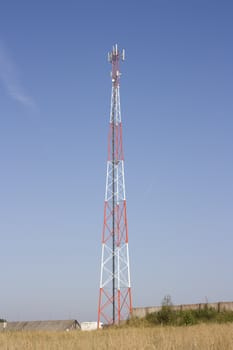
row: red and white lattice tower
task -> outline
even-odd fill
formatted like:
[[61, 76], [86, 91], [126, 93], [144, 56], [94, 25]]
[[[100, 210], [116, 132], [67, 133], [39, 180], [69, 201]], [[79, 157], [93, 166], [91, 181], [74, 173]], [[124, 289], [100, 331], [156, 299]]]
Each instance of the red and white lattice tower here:
[[130, 275], [128, 241], [128, 230], [126, 208], [125, 179], [124, 176], [124, 161], [122, 139], [122, 128], [120, 102], [120, 74], [119, 64], [121, 59], [124, 60], [125, 56], [124, 50], [119, 51], [116, 44], [108, 55], [108, 59], [112, 66], [112, 70], [111, 74], [112, 84], [110, 122], [108, 142], [108, 149], [107, 172], [104, 211], [104, 221], [102, 237], [102, 246], [101, 267], [100, 286], [98, 310], [98, 326], [100, 326], [100, 322], [107, 324], [118, 324], [120, 321], [128, 318], [132, 310], [132, 305]]

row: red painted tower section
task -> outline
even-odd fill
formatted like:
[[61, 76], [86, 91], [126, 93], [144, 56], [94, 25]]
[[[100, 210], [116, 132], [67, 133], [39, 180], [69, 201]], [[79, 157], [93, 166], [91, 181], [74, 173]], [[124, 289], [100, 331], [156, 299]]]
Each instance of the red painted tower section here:
[[112, 80], [112, 90], [110, 119], [108, 143], [108, 153], [107, 168], [106, 185], [104, 209], [104, 222], [102, 236], [101, 272], [100, 281], [100, 287], [98, 309], [98, 327], [102, 321], [103, 324], [119, 324], [120, 321], [125, 320], [129, 317], [132, 310], [132, 304], [130, 274], [129, 259], [128, 236], [128, 228], [126, 206], [125, 184], [124, 171], [124, 160], [122, 138], [122, 129], [120, 99], [120, 59], [124, 60], [125, 56], [124, 50], [120, 53], [116, 44], [108, 55], [108, 59], [112, 66], [111, 78]]

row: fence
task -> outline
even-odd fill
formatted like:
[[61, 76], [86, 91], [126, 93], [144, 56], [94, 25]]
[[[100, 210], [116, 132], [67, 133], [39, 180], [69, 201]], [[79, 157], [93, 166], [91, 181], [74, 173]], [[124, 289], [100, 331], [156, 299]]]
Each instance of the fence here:
[[[189, 304], [174, 305], [173, 304], [172, 309], [176, 311], [185, 310], [190, 310], [203, 309], [206, 307], [212, 308], [218, 311], [218, 312], [227, 311], [233, 311], [233, 302], [218, 302], [216, 303], [209, 303]], [[156, 306], [152, 307], [145, 307], [133, 308], [132, 313], [132, 317], [136, 317], [141, 318], [145, 317], [147, 314], [160, 311], [162, 307], [160, 306]]]

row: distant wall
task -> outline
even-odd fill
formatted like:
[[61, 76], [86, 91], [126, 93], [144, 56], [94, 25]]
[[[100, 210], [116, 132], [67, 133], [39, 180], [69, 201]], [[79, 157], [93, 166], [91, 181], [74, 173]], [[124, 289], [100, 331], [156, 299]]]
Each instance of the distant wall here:
[[[215, 309], [219, 312], [226, 311], [233, 311], [233, 302], [218, 302], [216, 303], [208, 303], [190, 304], [174, 305], [173, 304], [172, 309], [177, 311], [182, 310], [193, 310], [202, 309], [206, 307], [207, 306]], [[142, 318], [151, 313], [160, 311], [162, 307], [160, 306], [155, 306], [153, 307], [147, 307], [133, 308], [132, 315], [132, 317], [135, 317]]]

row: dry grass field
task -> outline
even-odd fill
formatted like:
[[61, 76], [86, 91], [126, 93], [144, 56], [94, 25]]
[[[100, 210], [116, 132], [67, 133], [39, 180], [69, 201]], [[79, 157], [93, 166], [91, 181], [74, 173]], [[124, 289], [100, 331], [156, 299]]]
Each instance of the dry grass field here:
[[182, 327], [125, 328], [104, 330], [88, 332], [83, 332], [79, 331], [75, 332], [58, 333], [34, 332], [6, 332], [0, 334], [0, 350], [40, 350], [44, 349], [53, 350], [105, 350], [109, 349], [116, 350], [152, 350], [156, 349], [161, 350], [226, 350], [233, 349], [233, 324], [223, 324], [225, 325], [211, 324], [208, 325], [202, 324], [201, 325]]

